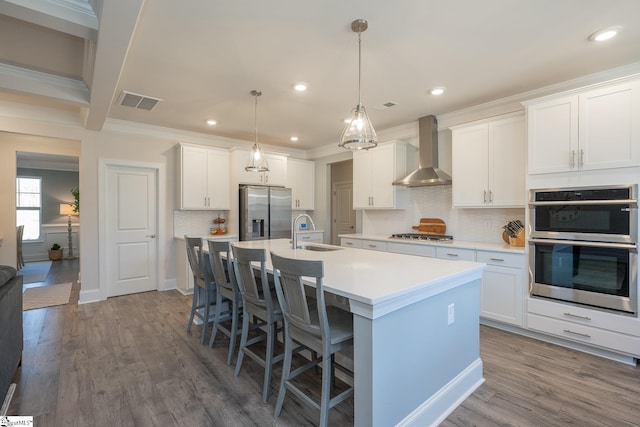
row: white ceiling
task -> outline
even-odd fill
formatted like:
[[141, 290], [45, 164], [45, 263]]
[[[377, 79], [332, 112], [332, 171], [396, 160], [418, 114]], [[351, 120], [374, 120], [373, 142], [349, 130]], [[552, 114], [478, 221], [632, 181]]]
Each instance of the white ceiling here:
[[[108, 118], [119, 119], [247, 140], [254, 139], [254, 100], [249, 91], [260, 89], [258, 130], [260, 143], [306, 149], [337, 143], [345, 118], [357, 102], [357, 35], [349, 29], [352, 19], [367, 18], [370, 27], [362, 36], [362, 98], [377, 131], [404, 124], [429, 114], [439, 115], [640, 61], [640, 0], [403, 0], [396, 2], [377, 0], [329, 0], [313, 2], [248, 0], [222, 1], [129, 0], [125, 1], [77, 0], [0, 0], [0, 98], [77, 110], [88, 129], [100, 129]], [[151, 112], [116, 105], [122, 90], [163, 99]], [[616, 24], [624, 28], [617, 38], [599, 44], [587, 41], [591, 33]], [[310, 87], [305, 93], [294, 93], [293, 83], [306, 81]], [[447, 92], [438, 98], [429, 94], [430, 88], [443, 85]], [[214, 128], [204, 124], [209, 117], [219, 121]], [[399, 105], [384, 110], [381, 104], [391, 101]], [[288, 141], [293, 134], [301, 139], [297, 143]]]

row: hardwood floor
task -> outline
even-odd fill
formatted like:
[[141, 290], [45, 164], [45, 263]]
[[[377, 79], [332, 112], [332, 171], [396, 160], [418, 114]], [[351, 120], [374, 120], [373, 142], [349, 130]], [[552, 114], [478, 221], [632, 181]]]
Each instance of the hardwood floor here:
[[[276, 368], [268, 405], [261, 403], [262, 367], [247, 359], [238, 378], [234, 378], [232, 367], [226, 365], [227, 337], [219, 336], [213, 349], [199, 345], [199, 328], [194, 328], [189, 336], [185, 330], [190, 298], [175, 291], [143, 293], [80, 306], [76, 304], [79, 288], [76, 283], [70, 305], [26, 311], [24, 315], [25, 346], [22, 367], [17, 377], [18, 386], [8, 414], [33, 415], [37, 426], [156, 426], [296, 426], [317, 424], [318, 413], [288, 395], [280, 419], [273, 419], [273, 412], [280, 370]], [[483, 326], [481, 330], [481, 351], [486, 382], [443, 422], [441, 426], [640, 426], [640, 369]], [[353, 425], [353, 399], [349, 399], [330, 412], [330, 426]], [[318, 390], [318, 378], [311, 372], [304, 379], [311, 389]]]

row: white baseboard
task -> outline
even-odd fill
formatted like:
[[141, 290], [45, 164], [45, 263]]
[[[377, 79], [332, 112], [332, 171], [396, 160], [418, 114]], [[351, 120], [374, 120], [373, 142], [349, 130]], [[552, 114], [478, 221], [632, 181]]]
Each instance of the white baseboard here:
[[160, 286], [157, 290], [162, 291], [172, 290], [177, 288], [177, 279], [173, 278], [174, 279], [166, 279], [164, 283], [164, 286]]
[[482, 361], [479, 357], [447, 384], [417, 408], [400, 422], [395, 426], [432, 426], [436, 427], [450, 414], [485, 381], [482, 375]]
[[85, 290], [80, 290], [78, 305], [84, 304], [102, 301], [102, 298], [101, 298], [99, 289]]

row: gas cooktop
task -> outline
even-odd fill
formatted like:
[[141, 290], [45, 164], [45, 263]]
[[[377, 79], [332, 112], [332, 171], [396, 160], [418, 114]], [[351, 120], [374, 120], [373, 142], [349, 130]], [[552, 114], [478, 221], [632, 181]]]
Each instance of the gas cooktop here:
[[393, 238], [415, 240], [440, 241], [444, 241], [453, 240], [453, 236], [448, 235], [426, 234], [416, 233], [400, 233], [396, 234], [393, 234], [389, 237]]

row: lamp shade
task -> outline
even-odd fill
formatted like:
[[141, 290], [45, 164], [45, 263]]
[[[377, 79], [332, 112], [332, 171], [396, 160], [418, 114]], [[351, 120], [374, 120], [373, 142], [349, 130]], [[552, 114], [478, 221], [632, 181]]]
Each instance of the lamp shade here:
[[73, 205], [68, 203], [63, 203], [59, 205], [60, 207], [60, 215], [76, 215], [76, 214], [73, 210]]

